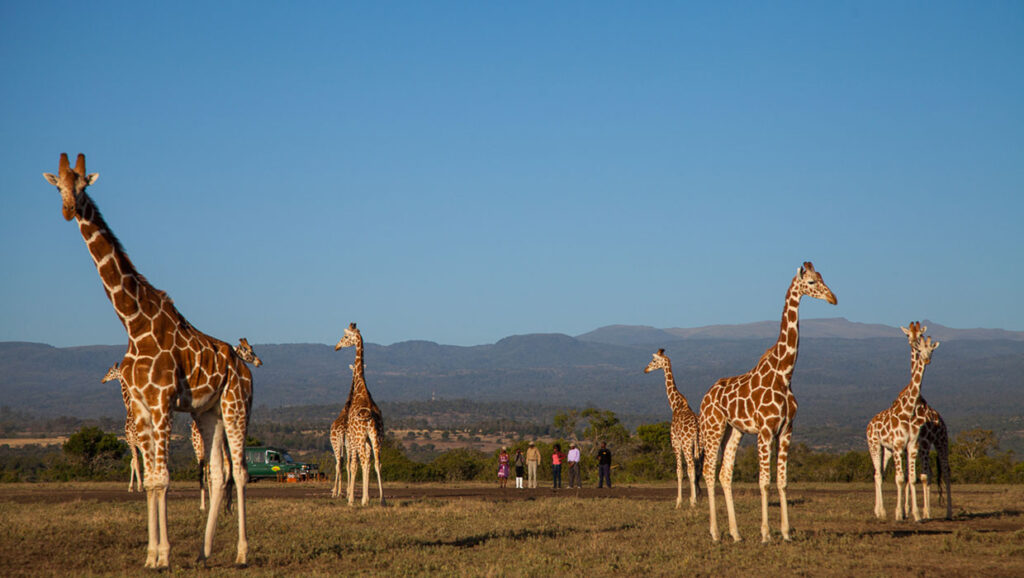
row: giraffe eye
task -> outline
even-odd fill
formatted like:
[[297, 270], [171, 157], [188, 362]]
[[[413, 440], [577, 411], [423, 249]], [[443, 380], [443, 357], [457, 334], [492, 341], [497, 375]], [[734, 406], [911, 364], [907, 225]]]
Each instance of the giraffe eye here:
[[813, 285], [817, 282], [814, 280], [809, 280], [808, 283], [809, 285]]

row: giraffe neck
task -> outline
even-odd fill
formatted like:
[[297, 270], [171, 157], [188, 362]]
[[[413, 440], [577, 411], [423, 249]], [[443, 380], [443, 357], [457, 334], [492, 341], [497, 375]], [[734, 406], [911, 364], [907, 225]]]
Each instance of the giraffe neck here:
[[664, 367], [666, 392], [670, 406], [674, 408], [681, 403], [685, 404], [686, 400], [676, 386], [670, 364], [669, 366]]
[[131, 402], [131, 398], [128, 389], [127, 385], [119, 376], [119, 381], [121, 385], [121, 390], [123, 398], [124, 403], [126, 407], [130, 407]]
[[914, 356], [911, 379], [907, 386], [903, 389], [897, 399], [899, 406], [899, 411], [901, 418], [909, 420], [913, 413], [921, 398], [921, 386], [926, 365], [921, 358], [915, 351]]
[[116, 313], [131, 337], [148, 331], [150, 319], [159, 311], [164, 300], [169, 300], [165, 293], [156, 289], [137, 271], [118, 240], [114, 235], [90, 197], [84, 193], [76, 219], [82, 236], [99, 273], [104, 290]]
[[353, 366], [353, 374], [352, 393], [363, 393], [367, 391], [364, 373], [364, 363], [363, 356], [364, 350], [361, 336], [356, 343], [356, 354]]
[[787, 292], [780, 328], [779, 336], [775, 345], [770, 351], [775, 369], [778, 373], [787, 376], [791, 375], [797, 359], [799, 340], [799, 306], [802, 295], [799, 291], [797, 278], [795, 276]]

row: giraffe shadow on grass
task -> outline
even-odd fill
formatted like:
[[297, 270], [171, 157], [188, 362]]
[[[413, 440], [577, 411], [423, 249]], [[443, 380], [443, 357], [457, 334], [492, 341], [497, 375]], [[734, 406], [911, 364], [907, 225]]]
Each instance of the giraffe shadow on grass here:
[[494, 539], [509, 539], [515, 541], [529, 540], [535, 538], [558, 538], [577, 533], [593, 533], [614, 532], [636, 528], [637, 524], [625, 523], [618, 526], [582, 531], [572, 528], [568, 528], [537, 530], [495, 531], [447, 540], [416, 541], [415, 545], [424, 547], [451, 546], [462, 548], [470, 548], [478, 546]]

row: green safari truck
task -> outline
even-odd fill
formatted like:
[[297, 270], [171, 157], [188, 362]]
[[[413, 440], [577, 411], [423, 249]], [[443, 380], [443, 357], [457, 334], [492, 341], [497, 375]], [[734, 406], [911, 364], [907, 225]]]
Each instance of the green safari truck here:
[[295, 477], [303, 479], [308, 479], [315, 476], [317, 468], [316, 464], [308, 464], [297, 462], [284, 449], [262, 446], [245, 447], [246, 465], [248, 474], [250, 479]]

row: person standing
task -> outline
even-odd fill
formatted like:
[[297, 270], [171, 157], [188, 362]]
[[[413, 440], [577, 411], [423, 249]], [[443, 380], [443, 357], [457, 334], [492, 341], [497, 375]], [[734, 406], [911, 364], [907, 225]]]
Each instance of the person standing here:
[[569, 487], [582, 488], [581, 482], [579, 462], [580, 462], [580, 451], [574, 442], [570, 442], [570, 449], [567, 457], [569, 477]]
[[515, 470], [516, 482], [516, 489], [523, 489], [523, 481], [525, 465], [526, 461], [521, 449], [517, 449], [513, 461], [513, 465]]
[[537, 470], [538, 466], [541, 461], [541, 456], [540, 452], [536, 447], [535, 443], [531, 441], [526, 453], [526, 458], [528, 478], [528, 486], [531, 488], [537, 488]]
[[510, 460], [506, 447], [502, 447], [499, 457], [499, 468], [498, 472], [499, 484], [500, 488], [505, 488], [509, 476]]
[[566, 457], [561, 451], [560, 444], [554, 444], [553, 448], [552, 459], [553, 488], [557, 489], [561, 488], [561, 473], [562, 463]]
[[597, 454], [599, 470], [599, 489], [606, 483], [607, 487], [611, 488], [610, 474], [611, 466], [611, 452], [607, 448], [605, 442], [601, 442], [600, 448]]

